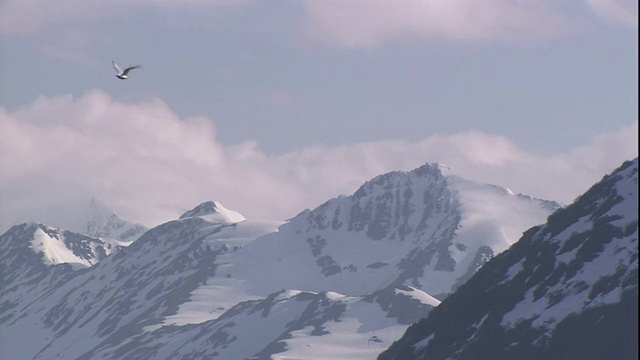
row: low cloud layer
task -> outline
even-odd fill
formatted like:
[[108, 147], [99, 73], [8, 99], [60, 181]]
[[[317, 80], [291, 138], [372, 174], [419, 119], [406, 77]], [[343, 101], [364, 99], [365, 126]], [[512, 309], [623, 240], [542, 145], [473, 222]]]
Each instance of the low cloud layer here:
[[[282, 155], [265, 154], [255, 142], [249, 141], [230, 147], [222, 145], [216, 138], [215, 119], [199, 118], [180, 119], [164, 102], [157, 100], [131, 104], [118, 102], [102, 91], [94, 90], [77, 99], [71, 96], [41, 97], [27, 106], [12, 112], [0, 108], [0, 204], [0, 217], [8, 221], [27, 214], [37, 221], [37, 208], [94, 197], [102, 200], [124, 218], [151, 226], [176, 217], [182, 212], [206, 200], [215, 200], [251, 219], [286, 219], [307, 208], [312, 208], [335, 196], [353, 193], [364, 181], [382, 173], [395, 170], [410, 170], [428, 162], [440, 162], [449, 166], [452, 173], [470, 179], [508, 187], [514, 191], [568, 203], [607, 173], [638, 154], [638, 121], [610, 133], [600, 135], [587, 144], [563, 153], [546, 155], [530, 153], [505, 137], [476, 132], [434, 135], [417, 142], [395, 140], [333, 147], [315, 146]], [[293, 135], [282, 132], [283, 137]]]

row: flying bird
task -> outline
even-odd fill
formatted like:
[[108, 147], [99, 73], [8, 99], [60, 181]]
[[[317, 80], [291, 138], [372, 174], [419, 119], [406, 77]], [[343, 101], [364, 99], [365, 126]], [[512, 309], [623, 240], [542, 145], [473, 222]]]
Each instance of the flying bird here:
[[118, 79], [125, 80], [129, 78], [128, 74], [130, 70], [135, 69], [141, 67], [140, 65], [129, 67], [123, 70], [112, 60], [112, 62], [113, 66], [117, 73], [116, 76]]

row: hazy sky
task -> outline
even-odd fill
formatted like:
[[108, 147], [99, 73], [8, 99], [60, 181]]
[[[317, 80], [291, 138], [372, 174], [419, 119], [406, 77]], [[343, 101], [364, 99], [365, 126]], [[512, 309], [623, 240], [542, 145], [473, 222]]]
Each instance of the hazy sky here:
[[[34, 208], [91, 196], [101, 198], [121, 216], [150, 225], [173, 218], [176, 214], [205, 200], [216, 200], [250, 218], [287, 218], [337, 195], [351, 193], [364, 181], [385, 171], [413, 169], [427, 162], [445, 162], [453, 174], [508, 187], [514, 191], [568, 203], [605, 174], [638, 154], [638, 2], [634, 0], [213, 0], [57, 0], [0, 0], [0, 217], [9, 218]], [[111, 59], [123, 66], [142, 64], [126, 82], [116, 79]]]

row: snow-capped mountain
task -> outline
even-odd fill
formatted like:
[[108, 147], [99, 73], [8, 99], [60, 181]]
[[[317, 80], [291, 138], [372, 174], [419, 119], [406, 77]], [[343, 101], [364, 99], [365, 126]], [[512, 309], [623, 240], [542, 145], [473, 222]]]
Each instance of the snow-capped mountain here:
[[[35, 258], [46, 265], [53, 265], [65, 263], [82, 267], [89, 267], [108, 256], [114, 251], [130, 245], [132, 241], [126, 242], [108, 238], [102, 239], [47, 226], [39, 223], [26, 223], [14, 227], [2, 236], [8, 238], [2, 242], [3, 248], [3, 257], [9, 257], [17, 251], [25, 251], [28, 246]], [[29, 242], [13, 239], [24, 239], [25, 237], [30, 238]]]
[[411, 326], [400, 340], [378, 358], [381, 359], [638, 359], [638, 163], [637, 159], [625, 163], [610, 175], [606, 176], [571, 205], [554, 213], [545, 225], [532, 228], [511, 248], [493, 259], [424, 319]]
[[97, 237], [106, 238], [110, 238], [122, 241], [131, 241], [135, 240], [139, 237], [148, 229], [144, 226], [126, 221], [122, 219], [112, 212], [106, 205], [95, 199], [90, 199], [86, 213], [86, 219], [79, 219], [78, 224], [76, 228], [70, 228], [71, 230]]
[[527, 228], [544, 222], [549, 214], [561, 206], [556, 203], [513, 194], [508, 189], [477, 183], [446, 175], [447, 169], [439, 164], [427, 164], [410, 172], [393, 172], [379, 176], [364, 184], [352, 195], [332, 199], [313, 210], [303, 212], [279, 228], [278, 232], [257, 239], [244, 249], [243, 256], [220, 271], [232, 276], [247, 279], [254, 292], [266, 293], [284, 288], [318, 291], [333, 291], [344, 294], [364, 295], [391, 285], [408, 285], [442, 298], [467, 279], [494, 255], [503, 251], [516, 241]]
[[[62, 356], [66, 358], [93, 358], [100, 349], [117, 347], [126, 338], [143, 334], [153, 327], [161, 327], [168, 316], [174, 315], [180, 305], [188, 301], [191, 293], [215, 273], [217, 255], [237, 251], [244, 243], [266, 232], [274, 232], [278, 223], [244, 223], [242, 231], [235, 231], [237, 215], [230, 222], [220, 221], [223, 217], [206, 203], [175, 220], [161, 225], [148, 231], [129, 246], [120, 250], [89, 268], [57, 277], [58, 266], [42, 267], [43, 277], [55, 282], [54, 288], [42, 283], [43, 290], [33, 292], [39, 296], [35, 298], [23, 292], [17, 304], [24, 307], [19, 315], [2, 322], [4, 340], [2, 352], [13, 359], [47, 359]], [[32, 233], [19, 237], [22, 226], [15, 226], [0, 238], [4, 243], [24, 243], [23, 248], [34, 254]], [[16, 283], [8, 283], [2, 288], [12, 289]], [[2, 308], [12, 304], [2, 301]], [[234, 306], [237, 299], [228, 299]], [[204, 211], [208, 206], [211, 211]]]
[[144, 226], [121, 219], [99, 200], [94, 198], [86, 201], [72, 201], [62, 204], [34, 204], [30, 211], [30, 215], [17, 213], [10, 216], [0, 222], [0, 231], [4, 232], [14, 224], [18, 224], [26, 222], [39, 222], [50, 226], [93, 237], [108, 238], [126, 242], [134, 241], [148, 229]]
[[[41, 257], [43, 280], [40, 288], [11, 299], [12, 308], [3, 300], [2, 309], [20, 308], [19, 314], [1, 318], [4, 342], [2, 354], [14, 359], [96, 359], [209, 358], [232, 359], [255, 358], [318, 358], [371, 359], [400, 337], [410, 323], [427, 315], [440, 301], [476, 272], [479, 267], [515, 242], [526, 228], [543, 222], [558, 204], [511, 193], [508, 189], [475, 183], [447, 175], [445, 167], [429, 163], [413, 171], [388, 173], [370, 180], [352, 195], [335, 198], [286, 222], [249, 220], [215, 202], [203, 203], [177, 219], [155, 227], [128, 246], [82, 270], [58, 273], [58, 269], [69, 265], [46, 265]], [[18, 236], [20, 227], [13, 227], [0, 241], [33, 245], [33, 235]], [[1, 290], [17, 285], [10, 281]]]
[[21, 314], [21, 307], [29, 304], [24, 302], [25, 298], [36, 299], [54, 288], [60, 283], [70, 279], [74, 276], [75, 271], [92, 266], [112, 253], [129, 245], [131, 243], [110, 239], [101, 239], [46, 226], [38, 223], [26, 223], [13, 227], [0, 237], [0, 272], [2, 276], [0, 280], [0, 308], [2, 312], [2, 320], [7, 321]]

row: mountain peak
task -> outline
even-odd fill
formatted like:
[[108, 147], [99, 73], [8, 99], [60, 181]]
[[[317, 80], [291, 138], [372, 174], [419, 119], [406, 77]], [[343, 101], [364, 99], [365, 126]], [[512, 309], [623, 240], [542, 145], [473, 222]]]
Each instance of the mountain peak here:
[[235, 223], [247, 220], [244, 216], [235, 211], [227, 209], [220, 203], [215, 201], [208, 201], [200, 204], [191, 210], [184, 213], [179, 219], [182, 219], [194, 217], [200, 217], [207, 221], [212, 222]]
[[420, 175], [424, 175], [430, 173], [440, 174], [443, 175], [449, 172], [450, 172], [450, 168], [446, 165], [441, 163], [425, 163], [425, 164], [414, 170], [414, 171]]
[[418, 168], [408, 171], [394, 171], [379, 175], [364, 183], [353, 195], [353, 199], [360, 199], [365, 197], [369, 194], [382, 190], [388, 190], [393, 187], [402, 184], [407, 186], [416, 181], [421, 182], [421, 178], [430, 178], [430, 183], [435, 184], [445, 185], [444, 176], [449, 170], [448, 166], [438, 163], [426, 163]]

